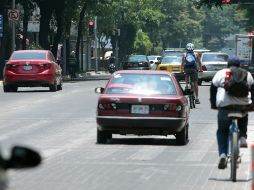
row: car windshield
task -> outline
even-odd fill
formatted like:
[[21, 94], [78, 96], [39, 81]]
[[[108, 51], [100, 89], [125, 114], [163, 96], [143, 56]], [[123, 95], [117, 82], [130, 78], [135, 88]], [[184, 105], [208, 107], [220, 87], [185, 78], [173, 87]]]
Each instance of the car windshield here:
[[205, 62], [209, 62], [218, 61], [227, 62], [228, 58], [228, 55], [226, 54], [203, 54], [202, 59], [201, 61]]
[[106, 91], [107, 94], [132, 94], [153, 95], [164, 95], [162, 94], [176, 95], [176, 89], [174, 83], [172, 79], [169, 75], [163, 74], [116, 74], [111, 80], [107, 86]]
[[182, 58], [177, 56], [167, 56], [163, 57], [163, 58], [161, 62], [164, 64], [169, 64], [177, 62], [181, 62], [182, 60]]
[[44, 52], [17, 52], [13, 53], [13, 54], [11, 58], [13, 60], [45, 60], [46, 58], [46, 53]]
[[129, 56], [128, 59], [129, 62], [139, 62], [148, 61], [146, 56], [144, 55], [137, 55], [133, 56]]

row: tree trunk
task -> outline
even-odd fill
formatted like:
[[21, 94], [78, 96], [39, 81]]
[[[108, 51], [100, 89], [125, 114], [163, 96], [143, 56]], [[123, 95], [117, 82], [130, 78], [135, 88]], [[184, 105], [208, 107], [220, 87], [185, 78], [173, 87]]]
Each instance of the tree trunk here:
[[86, 2], [83, 6], [79, 16], [78, 32], [77, 40], [76, 45], [76, 56], [77, 64], [80, 65], [79, 62], [80, 64], [79, 56], [80, 58], [79, 54], [80, 46], [80, 41], [82, 33], [82, 27], [85, 27], [83, 26], [84, 24], [83, 25], [84, 18], [84, 14], [87, 6]]
[[22, 45], [22, 49], [26, 50], [24, 49], [26, 49], [26, 43], [27, 45], [26, 41], [28, 34], [27, 29], [28, 31], [28, 25], [29, 15], [29, 11], [28, 2], [29, 1], [25, 0], [23, 6], [24, 11], [23, 26], [23, 34]]
[[42, 1], [44, 2], [39, 3], [40, 11], [41, 15], [40, 22], [39, 42], [40, 46], [45, 49], [50, 49], [49, 37], [50, 29], [50, 20], [52, 15], [53, 9], [53, 7], [48, 5], [50, 4], [46, 1]]
[[58, 45], [61, 39], [61, 38], [63, 31], [63, 19], [64, 5], [64, 1], [60, 1], [55, 7], [55, 11], [57, 23], [57, 34], [56, 34], [54, 39], [52, 51], [55, 57], [57, 56]]

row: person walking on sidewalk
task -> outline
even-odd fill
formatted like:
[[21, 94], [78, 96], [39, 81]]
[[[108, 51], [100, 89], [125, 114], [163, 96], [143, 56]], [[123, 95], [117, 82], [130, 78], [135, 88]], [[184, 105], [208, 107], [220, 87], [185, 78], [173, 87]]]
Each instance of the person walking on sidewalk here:
[[72, 79], [75, 78], [75, 74], [77, 70], [77, 61], [75, 55], [75, 51], [72, 51], [70, 55], [69, 62], [69, 74], [70, 74]]

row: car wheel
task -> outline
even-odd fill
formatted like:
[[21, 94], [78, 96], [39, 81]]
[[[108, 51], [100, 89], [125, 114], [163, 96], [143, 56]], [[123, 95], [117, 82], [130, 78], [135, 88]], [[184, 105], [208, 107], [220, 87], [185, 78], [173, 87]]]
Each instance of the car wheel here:
[[3, 85], [3, 91], [6, 92], [10, 92], [11, 91], [9, 86], [7, 85]]
[[101, 131], [97, 129], [97, 142], [98, 144], [102, 144], [106, 143], [106, 142], [109, 137], [108, 133], [104, 131]]
[[202, 80], [198, 80], [198, 85], [201, 86], [202, 84]]
[[57, 86], [58, 85], [54, 84], [49, 86], [49, 90], [52, 92], [56, 92], [57, 90]]
[[182, 130], [181, 132], [180, 130], [180, 132], [176, 134], [176, 144], [179, 145], [186, 145], [188, 140], [188, 125], [186, 125]]
[[13, 86], [12, 88], [11, 86], [11, 91], [13, 92], [17, 92], [18, 88], [17, 86]]
[[61, 82], [58, 86], [57, 84], [57, 90], [62, 90], [62, 84]]

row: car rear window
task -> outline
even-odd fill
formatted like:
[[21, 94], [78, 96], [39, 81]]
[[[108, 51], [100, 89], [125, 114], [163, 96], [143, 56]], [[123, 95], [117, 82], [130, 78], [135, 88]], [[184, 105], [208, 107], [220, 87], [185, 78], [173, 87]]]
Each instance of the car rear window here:
[[175, 85], [172, 79], [169, 75], [159, 74], [128, 74], [124, 73], [126, 74], [118, 74], [114, 76], [112, 78], [107, 86], [106, 91], [107, 94], [131, 94], [158, 95], [168, 94], [171, 95], [177, 95]]
[[13, 53], [12, 57], [11, 55], [11, 60], [45, 60], [46, 58], [46, 53], [42, 52], [15, 52], [17, 53]]
[[163, 57], [163, 58], [161, 62], [164, 63], [168, 63], [168, 64], [177, 62], [181, 62], [182, 61], [182, 57], [172, 56], [167, 56]]
[[139, 62], [148, 61], [147, 57], [142, 55], [139, 55], [135, 56], [129, 56], [128, 59], [129, 62]]
[[228, 55], [224, 54], [203, 54], [202, 57], [202, 61], [205, 62], [209, 62], [218, 61], [227, 62], [228, 58]]

